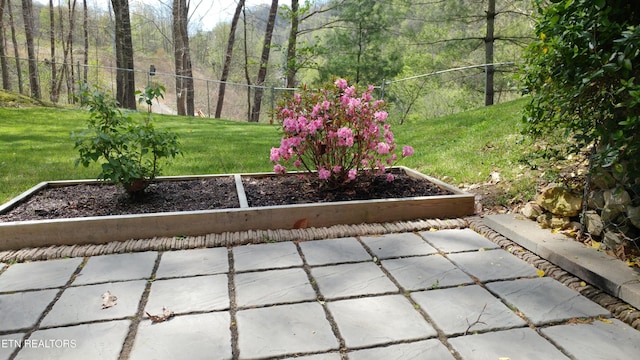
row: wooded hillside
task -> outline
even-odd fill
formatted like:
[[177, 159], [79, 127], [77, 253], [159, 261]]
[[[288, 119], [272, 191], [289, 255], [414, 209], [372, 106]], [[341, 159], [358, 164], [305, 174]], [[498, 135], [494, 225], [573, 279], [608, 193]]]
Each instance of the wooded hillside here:
[[524, 0], [424, 0], [355, 0], [277, 1], [248, 7], [243, 0], [235, 1], [235, 17], [213, 24], [209, 23], [220, 16], [206, 13], [209, 0], [110, 0], [0, 0], [0, 53], [3, 88], [56, 103], [72, 103], [82, 89], [96, 85], [113, 90], [124, 107], [136, 107], [130, 100], [134, 90], [141, 90], [151, 82], [161, 83], [169, 90], [164, 103], [157, 111], [258, 121], [266, 121], [273, 102], [287, 89], [304, 84], [315, 85], [341, 76], [363, 87], [370, 84], [380, 87], [379, 94], [392, 104], [392, 115], [399, 123], [407, 118], [440, 115], [511, 99], [519, 95], [513, 80], [513, 65], [481, 66], [429, 76], [424, 75], [448, 69], [486, 64], [518, 62], [521, 58], [521, 51], [533, 38], [530, 1]]

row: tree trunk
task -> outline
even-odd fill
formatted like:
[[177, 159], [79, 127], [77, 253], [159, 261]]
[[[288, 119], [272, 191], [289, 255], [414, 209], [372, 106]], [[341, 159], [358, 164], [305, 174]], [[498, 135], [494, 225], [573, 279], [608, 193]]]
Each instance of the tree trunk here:
[[253, 109], [251, 115], [250, 121], [255, 122], [259, 121], [262, 97], [264, 92], [264, 84], [266, 77], [271, 45], [271, 41], [278, 8], [278, 0], [272, 0], [271, 8], [270, 9], [266, 29], [259, 69], [256, 84], [259, 86], [255, 88]]
[[298, 0], [291, 0], [291, 25], [287, 47], [286, 68], [286, 87], [293, 88], [296, 86], [295, 81], [296, 71], [297, 73], [296, 49], [297, 37], [299, 25], [299, 4]]
[[134, 62], [131, 32], [131, 26], [128, 0], [111, 0], [113, 10], [115, 19], [115, 38], [116, 60], [117, 71], [116, 78], [116, 98], [122, 108], [136, 109], [135, 92]]
[[24, 93], [21, 68], [19, 51], [18, 42], [17, 44], [15, 25], [11, 3], [11, 0], [6, 0], [7, 9], [9, 14], [10, 25], [11, 31], [12, 41], [14, 52], [14, 56], [16, 63], [16, 70], [17, 74], [19, 94], [23, 94]]
[[58, 102], [59, 95], [56, 89], [56, 80], [57, 72], [56, 63], [55, 24], [55, 20], [54, 7], [53, 0], [49, 0], [49, 13], [50, 27], [49, 31], [50, 43], [50, 64], [51, 68], [50, 93], [50, 98], [51, 102], [56, 103]]
[[89, 47], [88, 24], [88, 13], [87, 0], [83, 0], [83, 28], [84, 48], [83, 65], [84, 65], [82, 78], [83, 84], [87, 85], [88, 75], [88, 59]]
[[247, 85], [247, 119], [251, 119], [252, 108], [251, 103], [251, 80], [249, 74], [249, 61], [248, 52], [247, 29], [247, 24], [246, 9], [244, 6], [242, 10], [243, 14], [243, 27], [244, 49], [244, 69], [245, 77]]
[[[68, 102], [73, 103], [74, 94], [75, 73], [73, 63], [74, 65], [73, 46], [73, 34], [75, 30], [75, 18], [76, 0], [68, 0], [68, 13], [69, 29], [67, 37], [67, 47], [69, 55], [69, 61], [67, 67], [67, 86]], [[67, 64], [67, 60], [65, 58], [65, 64]]]
[[2, 73], [2, 85], [3, 89], [7, 90], [11, 90], [11, 84], [9, 80], [8, 65], [6, 60], [7, 60], [5, 49], [5, 39], [4, 16], [5, 0], [0, 0], [0, 70]]
[[173, 32], [174, 54], [176, 81], [176, 89], [177, 111], [178, 115], [183, 115], [194, 116], [195, 112], [194, 105], [194, 90], [188, 33], [188, 6], [186, 0], [174, 0], [172, 9], [173, 21]]
[[[494, 24], [496, 15], [495, 0], [489, 0], [486, 15], [487, 24], [486, 25], [485, 48], [485, 64], [493, 64], [494, 58], [494, 44], [495, 40], [494, 35]], [[487, 65], [485, 69], [485, 106], [489, 106], [494, 104], [494, 76], [495, 70], [493, 65]]]
[[232, 57], [233, 49], [235, 41], [235, 34], [237, 26], [241, 11], [243, 9], [245, 1], [243, 0], [239, 0], [232, 20], [230, 32], [226, 50], [225, 59], [222, 72], [220, 79], [220, 83], [217, 103], [214, 118], [220, 118], [224, 101], [225, 91], [226, 87], [226, 83], [230, 69]]
[[30, 88], [31, 97], [39, 100], [41, 97], [39, 82], [38, 68], [37, 59], [35, 51], [34, 32], [34, 27], [32, 5], [32, 0], [22, 0], [22, 10], [24, 22], [26, 42], [27, 42], [28, 61]]

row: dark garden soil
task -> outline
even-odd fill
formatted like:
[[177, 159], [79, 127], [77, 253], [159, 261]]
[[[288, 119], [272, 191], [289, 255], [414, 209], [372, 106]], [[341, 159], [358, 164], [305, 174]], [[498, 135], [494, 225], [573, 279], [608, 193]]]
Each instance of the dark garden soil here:
[[[130, 199], [123, 189], [109, 184], [60, 186], [42, 190], [4, 215], [0, 215], [0, 222], [130, 214], [238, 208], [239, 204], [233, 177], [217, 177], [205, 179], [172, 181], [161, 181], [150, 184], [143, 196], [135, 200]], [[317, 190], [319, 186], [317, 177], [290, 174], [286, 176], [276, 176], [249, 178], [244, 180], [245, 191], [250, 207], [289, 204], [339, 201], [445, 195], [450, 193], [425, 180], [417, 179], [401, 174], [396, 174], [393, 182], [387, 182], [385, 176], [361, 176], [349, 186], [341, 190], [329, 189]]]

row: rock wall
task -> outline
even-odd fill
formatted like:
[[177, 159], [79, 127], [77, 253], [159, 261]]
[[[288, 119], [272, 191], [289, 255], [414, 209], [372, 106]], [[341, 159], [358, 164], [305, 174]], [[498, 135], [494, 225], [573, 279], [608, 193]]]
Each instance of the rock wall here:
[[586, 236], [599, 243], [602, 249], [617, 251], [624, 246], [634, 242], [640, 248], [640, 178], [631, 181], [625, 176], [617, 176], [612, 172], [601, 170], [591, 176], [590, 189], [587, 195], [586, 202], [587, 209], [583, 212], [583, 194], [578, 193], [560, 184], [551, 184], [539, 190], [535, 200], [526, 204], [520, 211], [525, 217], [537, 220], [543, 227], [557, 229], [579, 228], [584, 223]]

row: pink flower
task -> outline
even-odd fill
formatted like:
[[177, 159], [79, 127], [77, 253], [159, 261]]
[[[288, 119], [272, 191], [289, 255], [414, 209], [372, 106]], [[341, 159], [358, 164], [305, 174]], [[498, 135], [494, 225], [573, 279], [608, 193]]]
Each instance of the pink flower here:
[[344, 79], [337, 79], [334, 84], [335, 84], [339, 89], [344, 90], [348, 85], [347, 81]]
[[328, 179], [330, 177], [331, 173], [331, 172], [323, 168], [320, 168], [318, 171], [318, 173], [319, 179], [324, 180]]
[[274, 172], [278, 174], [282, 174], [286, 173], [286, 168], [280, 164], [276, 164], [274, 167]]
[[326, 100], [324, 100], [322, 104], [322, 106], [324, 110], [328, 110], [330, 106], [330, 102]]
[[355, 180], [357, 173], [358, 172], [354, 169], [350, 169], [352, 170], [349, 170], [348, 174], [348, 178], [351, 180]]
[[349, 88], [344, 89], [344, 95], [350, 98], [355, 96], [356, 90], [355, 86], [351, 85], [353, 86], [347, 87]]
[[270, 159], [272, 162], [276, 162], [280, 160], [280, 149], [278, 148], [271, 148]]
[[385, 111], [378, 111], [374, 113], [374, 115], [375, 119], [381, 122], [383, 122], [387, 119], [388, 115], [389, 114]]
[[389, 182], [393, 182], [395, 178], [393, 174], [389, 173], [390, 174], [387, 174], [386, 180]]
[[414, 149], [410, 146], [403, 146], [402, 152], [402, 156], [405, 157], [406, 157], [410, 156], [414, 154]]
[[389, 145], [387, 143], [383, 142], [379, 142], [377, 145], [377, 150], [378, 154], [383, 155], [388, 154], [390, 149]]
[[302, 164], [300, 160], [295, 160], [294, 162], [294, 166], [296, 167], [300, 167]]
[[342, 171], [342, 166], [338, 165], [337, 165], [333, 167], [333, 172], [337, 174], [340, 173], [341, 169]]

